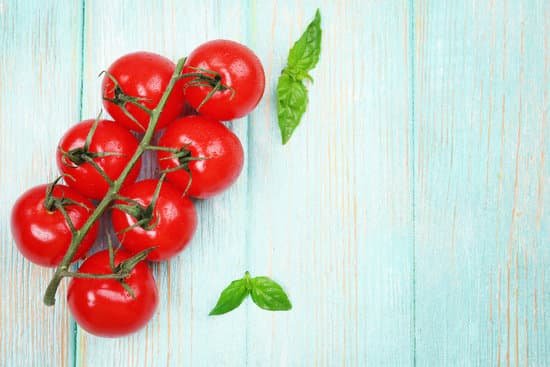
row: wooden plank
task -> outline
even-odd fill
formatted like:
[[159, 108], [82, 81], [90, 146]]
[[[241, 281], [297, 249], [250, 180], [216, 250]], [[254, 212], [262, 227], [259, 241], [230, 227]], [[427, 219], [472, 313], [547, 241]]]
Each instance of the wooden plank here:
[[[501, 2], [411, 1], [377, 2], [353, 1], [323, 2], [324, 50], [310, 94], [311, 106], [289, 146], [279, 146], [273, 90], [288, 49], [314, 14], [314, 2], [249, 2], [234, 3], [226, 2], [87, 2], [83, 117], [95, 116], [100, 106], [98, 73], [119, 55], [138, 49], [154, 50], [175, 59], [209, 38], [224, 37], [244, 41], [258, 53], [266, 68], [269, 89], [258, 110], [247, 120], [233, 123], [247, 150], [249, 165], [236, 186], [224, 196], [199, 204], [201, 224], [194, 245], [175, 261], [155, 267], [162, 296], [161, 308], [152, 323], [142, 333], [115, 341], [96, 338], [78, 330], [77, 364], [93, 366], [128, 365], [414, 365], [545, 365], [550, 353], [549, 294], [548, 197], [543, 190], [548, 182], [548, 5], [541, 0]], [[0, 209], [4, 218], [21, 190], [55, 177], [54, 144], [65, 129], [79, 119], [81, 4], [75, 2], [0, 2], [0, 185]], [[16, 252], [5, 220], [1, 228], [0, 261], [5, 274], [0, 280], [0, 366], [72, 365], [70, 326], [61, 288], [57, 307], [48, 309], [41, 305], [41, 295], [51, 272], [31, 265]], [[294, 304], [293, 312], [270, 314], [249, 303], [227, 316], [209, 319], [206, 315], [223, 286], [248, 268], [254, 275], [269, 274], [285, 286]], [[36, 121], [47, 120], [47, 128], [36, 130]], [[411, 11], [414, 17], [414, 34], [409, 33]], [[413, 56], [409, 52], [409, 38], [415, 39]]]
[[[214, 319], [207, 316], [219, 293], [228, 281], [239, 275], [244, 268], [246, 249], [245, 231], [247, 178], [246, 169], [233, 189], [220, 196], [197, 204], [199, 215], [199, 226], [195, 238], [189, 248], [176, 259], [155, 267], [155, 273], [161, 297], [160, 309], [145, 330], [129, 337], [115, 340], [96, 338], [79, 329], [78, 339], [77, 366], [119, 366], [244, 365], [246, 356], [245, 310], [236, 311], [231, 317]], [[140, 1], [95, 1], [86, 3], [85, 41], [84, 108], [85, 116], [95, 116], [100, 106], [100, 80], [96, 76], [120, 55], [137, 50], [147, 50], [160, 53], [174, 60], [187, 54], [205, 40], [222, 37], [243, 41], [246, 37], [246, 6], [241, 2], [199, 2], [178, 0], [158, 2]], [[247, 148], [247, 127], [245, 119], [234, 122], [234, 130]], [[144, 171], [152, 172], [150, 164]]]
[[[250, 118], [249, 150], [250, 155], [248, 200], [250, 204], [248, 266], [253, 275], [269, 275], [281, 282], [289, 292], [294, 308], [289, 313], [267, 313], [248, 303], [248, 365], [275, 366], [403, 366], [412, 364], [412, 184], [409, 76], [411, 71], [408, 59], [409, 24], [408, 2], [323, 1], [320, 5], [313, 1], [253, 2], [248, 43], [257, 51], [266, 68], [268, 89], [260, 108]], [[300, 126], [287, 146], [282, 146], [277, 125], [275, 91], [276, 82], [291, 46], [313, 17], [317, 5], [322, 11], [323, 49], [319, 66], [312, 72], [315, 82], [310, 87], [310, 105]]]
[[471, 2], [418, 0], [416, 4], [415, 20], [416, 26], [416, 168], [416, 315], [417, 363], [424, 366], [474, 365], [485, 366], [547, 366], [550, 353], [550, 334], [547, 311], [550, 306], [548, 265], [550, 260], [548, 207], [549, 197], [544, 191], [549, 179], [548, 156], [548, 92], [549, 80], [548, 17], [548, 1]]
[[0, 281], [0, 366], [67, 366], [70, 361], [70, 347], [72, 343], [71, 328], [64, 301], [65, 287], [60, 288], [56, 307], [49, 308], [42, 304], [42, 296], [52, 271], [32, 264], [23, 258], [16, 249], [9, 228], [10, 211], [14, 202], [27, 188], [53, 180], [58, 173], [55, 163], [56, 144], [65, 129], [79, 118], [81, 58], [81, 7], [77, 1], [47, 1], [24, 2], [0, 1], [0, 108], [0, 218], [0, 263], [2, 270]]

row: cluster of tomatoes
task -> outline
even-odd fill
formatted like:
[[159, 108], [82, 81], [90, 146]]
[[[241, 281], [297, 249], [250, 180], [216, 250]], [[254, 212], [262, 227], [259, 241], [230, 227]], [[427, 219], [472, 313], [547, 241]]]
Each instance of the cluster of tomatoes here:
[[[97, 220], [85, 228], [87, 222], [108, 195], [113, 199], [106, 204], [113, 230], [122, 247], [101, 250], [84, 260], [77, 272], [71, 273], [68, 268], [57, 269], [71, 278], [67, 294], [69, 309], [78, 324], [91, 333], [102, 336], [119, 336], [133, 332], [144, 326], [153, 315], [158, 303], [158, 293], [154, 279], [144, 259], [151, 261], [167, 260], [179, 254], [191, 241], [197, 225], [197, 215], [192, 199], [205, 199], [220, 193], [236, 181], [243, 167], [243, 149], [238, 137], [221, 122], [245, 116], [259, 103], [264, 91], [265, 77], [261, 63], [250, 49], [234, 41], [216, 40], [201, 45], [189, 55], [180, 74], [174, 79], [176, 65], [166, 57], [146, 52], [137, 52], [120, 57], [103, 74], [102, 94], [104, 106], [113, 120], [99, 119], [85, 120], [71, 127], [60, 140], [57, 151], [57, 165], [65, 184], [54, 183], [35, 187], [24, 193], [13, 206], [11, 221], [12, 234], [19, 250], [27, 259], [42, 266], [57, 267], [61, 265], [76, 234], [85, 231], [71, 262], [85, 258], [98, 236], [99, 224]], [[135, 155], [138, 150], [154, 150], [160, 171], [159, 177], [136, 181], [141, 168], [141, 157]], [[157, 121], [153, 141], [138, 140], [153, 120]], [[165, 93], [170, 83], [177, 79], [170, 95]], [[155, 108], [163, 104], [162, 110]]]

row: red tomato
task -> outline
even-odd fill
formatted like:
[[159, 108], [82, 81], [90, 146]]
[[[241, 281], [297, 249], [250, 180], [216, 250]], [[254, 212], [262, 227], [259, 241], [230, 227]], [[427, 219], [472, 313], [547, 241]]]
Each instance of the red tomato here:
[[[130, 334], [142, 328], [153, 316], [158, 304], [158, 293], [154, 278], [149, 268], [145, 262], [139, 262], [124, 281], [133, 291], [135, 298], [124, 289], [119, 280], [109, 279], [73, 278], [68, 286], [67, 301], [71, 313], [79, 325], [91, 334], [104, 337], [115, 337]], [[86, 260], [79, 268], [79, 272], [83, 273], [106, 274], [112, 273], [109, 261], [109, 255], [107, 250], [103, 250], [96, 253]], [[132, 255], [119, 249], [115, 257], [115, 266]]]
[[[170, 170], [182, 165], [189, 170], [182, 168], [168, 173], [166, 178], [183, 192], [188, 187], [190, 175], [192, 179], [188, 191], [188, 195], [197, 198], [208, 198], [223, 191], [236, 181], [243, 167], [243, 148], [237, 136], [221, 123], [201, 116], [189, 116], [177, 120], [168, 127], [159, 142], [160, 146], [179, 149], [180, 159], [171, 152], [158, 151], [158, 160], [161, 170]], [[185, 162], [189, 157], [206, 159]]]
[[[74, 188], [87, 197], [94, 199], [101, 199], [106, 193], [109, 187], [108, 183], [90, 163], [79, 160], [79, 154], [75, 154], [76, 162], [63, 156], [63, 152], [76, 152], [85, 145], [86, 138], [94, 120], [85, 120], [75, 125], [67, 131], [60, 141], [57, 152], [57, 164], [61, 173], [69, 175], [64, 178], [68, 185]], [[103, 170], [112, 181], [116, 180], [130, 160], [139, 145], [136, 138], [127, 130], [110, 120], [100, 120], [88, 148], [89, 153], [113, 153], [112, 155], [92, 158]], [[125, 185], [134, 182], [139, 173], [141, 165], [140, 159], [126, 178]]]
[[[68, 248], [72, 238], [72, 234], [64, 216], [59, 209], [48, 210], [45, 205], [45, 198], [48, 185], [39, 185], [25, 192], [15, 203], [11, 215], [11, 229], [16, 245], [23, 256], [34, 263], [45, 266], [54, 267], [60, 263]], [[63, 185], [56, 185], [53, 190], [53, 197], [60, 199], [65, 198], [84, 204], [87, 208], [74, 204], [70, 204], [63, 206], [78, 231], [90, 216], [94, 208], [93, 204], [87, 199], [71, 188]], [[93, 244], [97, 236], [98, 226], [97, 221], [90, 229], [77, 251], [74, 260], [83, 257]]]
[[[144, 227], [137, 225], [128, 230], [129, 226], [136, 225], [137, 219], [131, 215], [115, 207], [112, 212], [112, 219], [113, 227], [121, 244], [129, 251], [136, 253], [151, 247], [157, 248], [149, 254], [148, 259], [154, 261], [166, 260], [180, 253], [191, 240], [197, 225], [197, 215], [194, 205], [191, 200], [185, 197], [168, 183], [164, 182], [148, 223]], [[151, 179], [138, 182], [121, 190], [120, 195], [135, 200], [144, 208], [150, 205], [155, 190], [159, 181]], [[118, 200], [115, 204], [128, 204]]]
[[[132, 97], [138, 97], [142, 105], [153, 110], [158, 104], [175, 70], [175, 64], [165, 57], [149, 52], [134, 52], [121, 57], [112, 64], [107, 71], [118, 83], [123, 93]], [[139, 124], [129, 118], [117, 104], [104, 100], [104, 107], [117, 122], [134, 131], [143, 132], [148, 128], [150, 116], [140, 108], [130, 103], [126, 103], [126, 108]], [[156, 130], [161, 129], [180, 115], [183, 111], [185, 104], [182, 87], [177, 84], [169, 97], [157, 123]], [[115, 83], [106, 73], [102, 85], [103, 97], [111, 99], [115, 98]]]
[[[218, 80], [227, 88], [216, 93], [199, 108], [199, 113], [217, 120], [226, 121], [245, 116], [257, 106], [264, 92], [265, 80], [264, 70], [258, 57], [247, 47], [239, 43], [227, 40], [214, 40], [205, 43], [198, 47], [188, 56], [183, 73], [196, 73], [198, 68], [213, 71], [219, 74], [218, 79], [211, 80], [205, 85], [193, 86], [192, 78], [185, 79], [185, 98], [196, 110]], [[212, 75], [203, 72], [204, 76]]]

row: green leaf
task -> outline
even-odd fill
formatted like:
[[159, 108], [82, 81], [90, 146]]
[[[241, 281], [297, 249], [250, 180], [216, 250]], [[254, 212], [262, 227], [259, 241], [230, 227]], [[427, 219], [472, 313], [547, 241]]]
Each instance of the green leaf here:
[[309, 73], [317, 64], [321, 50], [321, 40], [322, 36], [320, 11], [317, 10], [314, 18], [300, 38], [296, 41], [289, 53], [287, 66], [282, 72], [277, 85], [277, 96], [278, 118], [279, 127], [281, 132], [283, 145], [287, 143], [298, 125], [308, 105], [308, 95], [306, 87], [303, 83], [305, 78], [313, 83], [313, 80]]
[[302, 80], [305, 75], [316, 66], [317, 62], [318, 62], [321, 49], [321, 40], [322, 36], [321, 23], [321, 18], [319, 10], [317, 9], [314, 19], [308, 26], [306, 30], [302, 35], [295, 43], [291, 49], [288, 58], [288, 68], [291, 73], [299, 75], [297, 80]]
[[233, 281], [228, 287], [223, 290], [216, 305], [209, 315], [220, 315], [229, 312], [238, 307], [249, 294], [252, 296], [252, 300], [262, 309], [273, 311], [290, 310], [292, 306], [286, 294], [280, 285], [267, 277], [261, 277], [251, 278], [248, 270], [242, 279]]
[[256, 277], [251, 280], [252, 289], [251, 292], [252, 299], [256, 305], [263, 309], [273, 311], [281, 311], [290, 310], [292, 307], [287, 295], [279, 284], [267, 277]]
[[246, 279], [245, 278], [237, 280], [230, 283], [230, 285], [223, 290], [214, 309], [208, 315], [219, 315], [224, 314], [233, 310], [239, 306], [248, 295], [249, 291], [247, 288]]
[[277, 96], [278, 118], [279, 127], [281, 132], [282, 140], [283, 145], [287, 143], [298, 125], [308, 105], [308, 93], [306, 88], [302, 82], [294, 79], [284, 72], [279, 78], [277, 89]]

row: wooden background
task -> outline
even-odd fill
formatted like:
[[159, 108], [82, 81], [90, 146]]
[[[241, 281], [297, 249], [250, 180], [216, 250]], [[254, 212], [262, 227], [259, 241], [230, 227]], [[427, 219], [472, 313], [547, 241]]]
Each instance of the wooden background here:
[[[479, 0], [197, 1], [0, 0], [0, 366], [550, 366], [550, 172], [549, 167], [550, 1]], [[129, 337], [115, 340], [96, 338], [79, 329], [67, 314], [62, 286], [55, 308], [46, 308], [40, 299], [52, 271], [29, 264], [16, 252], [7, 223], [12, 203], [23, 190], [56, 177], [54, 154], [58, 139], [71, 124], [96, 115], [101, 107], [98, 74], [120, 55], [135, 50], [151, 50], [177, 60], [203, 41], [216, 38], [234, 39], [250, 46], [265, 64], [268, 91], [254, 114], [232, 123], [246, 150], [246, 166], [237, 184], [226, 194], [198, 204], [200, 224], [192, 246], [174, 261], [154, 267], [162, 299], [157, 313], [146, 329]], [[301, 34], [318, 6], [323, 14], [323, 49], [305, 118], [288, 146], [282, 147], [276, 121], [274, 87], [292, 42]], [[249, 269], [255, 275], [270, 275], [286, 287], [295, 308], [289, 313], [263, 312], [249, 302], [230, 314], [215, 318], [207, 316], [223, 286]]]

